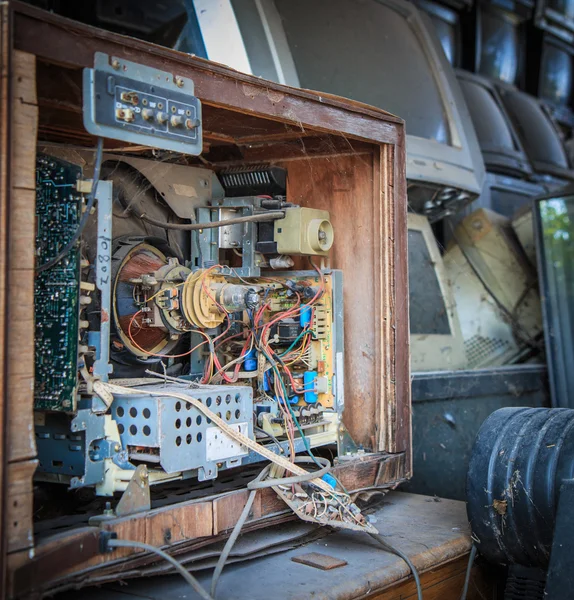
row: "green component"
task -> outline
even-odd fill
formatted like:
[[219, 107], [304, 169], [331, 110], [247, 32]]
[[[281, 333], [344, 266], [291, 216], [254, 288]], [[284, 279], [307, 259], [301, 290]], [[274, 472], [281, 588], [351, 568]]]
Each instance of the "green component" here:
[[[76, 409], [76, 393], [78, 382], [78, 345], [80, 278], [80, 247], [75, 247], [58, 263], [48, 270], [38, 273], [35, 279], [35, 375], [34, 406], [36, 410], [46, 410], [71, 412]], [[82, 195], [76, 190], [76, 183], [83, 173], [80, 167], [50, 156], [39, 154], [37, 159], [36, 178], [36, 209], [37, 225], [36, 248], [37, 265], [41, 266], [56, 255], [71, 239], [78, 227], [81, 216]]]

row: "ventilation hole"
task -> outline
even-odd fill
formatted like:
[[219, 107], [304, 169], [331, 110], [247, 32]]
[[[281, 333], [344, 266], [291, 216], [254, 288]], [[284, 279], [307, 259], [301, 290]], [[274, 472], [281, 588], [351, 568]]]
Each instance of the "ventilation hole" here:
[[221, 396], [217, 396], [216, 400], [216, 404], [217, 406], [221, 405], [222, 401], [222, 400]]
[[188, 417], [186, 420], [186, 427], [190, 427], [192, 423], [192, 421], [191, 417]]
[[124, 425], [120, 423], [119, 425], [118, 423], [118, 430], [120, 434], [123, 434], [125, 429], [124, 430]]
[[200, 426], [202, 422], [202, 418], [203, 417], [199, 416], [196, 418], [196, 422], [198, 426]]
[[235, 412], [235, 418], [238, 419], [240, 418], [241, 413], [239, 409], [238, 408]]
[[217, 415], [221, 420], [222, 417], [222, 413], [220, 412], [218, 412]]
[[64, 467], [63, 466], [63, 461], [56, 460], [52, 460], [52, 466], [58, 468]]
[[181, 407], [182, 408], [181, 402], [177, 401], [175, 405], [175, 409], [177, 412], [181, 411]]
[[130, 434], [135, 435], [137, 434], [137, 429], [136, 425], [132, 424], [130, 427], [129, 432], [130, 430]]
[[175, 442], [177, 446], [180, 446], [182, 442], [182, 438], [179, 436], [177, 437], [176, 438]]
[[207, 418], [206, 421], [208, 425], [212, 423], [212, 420], [209, 418]]
[[189, 446], [192, 442], [192, 438], [193, 439], [191, 434], [187, 434], [186, 438], [186, 442]]
[[116, 415], [121, 418], [122, 417], [124, 416], [124, 410], [121, 406], [116, 409]]
[[144, 408], [142, 412], [144, 418], [149, 419], [151, 415], [151, 413], [149, 409], [148, 408]]
[[232, 415], [231, 411], [227, 411], [225, 417], [227, 421], [230, 421]]
[[211, 397], [208, 397], [206, 401], [207, 408], [208, 407], [210, 407], [212, 403], [212, 401]]
[[192, 407], [190, 403], [186, 403], [185, 407], [187, 411], [190, 411]]
[[138, 413], [136, 408], [135, 407], [131, 407], [133, 408], [130, 408], [129, 413], [132, 418], [136, 418]]
[[235, 401], [236, 403], [240, 403], [241, 397], [239, 393], [238, 392], [235, 396]]
[[179, 419], [178, 418], [175, 422], [175, 426], [178, 430], [181, 426], [181, 420]]
[[225, 402], [228, 404], [232, 403], [231, 402], [231, 395], [227, 394], [229, 395], [226, 395]]
[[149, 426], [147, 425], [145, 425], [142, 430], [144, 435], [147, 436], [149, 436], [151, 432], [151, 430]]
[[16, 527], [14, 528], [18, 527], [18, 521], [14, 521], [13, 523], [13, 527]]
[[202, 434], [203, 433], [199, 432], [196, 437], [197, 441], [200, 442], [202, 441]]
[[13, 507], [17, 507], [18, 505], [18, 501], [16, 500], [14, 500], [13, 505]]

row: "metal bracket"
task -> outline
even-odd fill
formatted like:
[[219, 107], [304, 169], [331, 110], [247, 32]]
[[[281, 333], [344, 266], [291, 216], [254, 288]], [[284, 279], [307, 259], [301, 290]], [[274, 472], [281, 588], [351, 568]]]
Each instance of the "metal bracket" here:
[[100, 342], [93, 368], [93, 375], [104, 381], [108, 382], [108, 377], [112, 370], [112, 366], [109, 361], [110, 332], [112, 264], [111, 260], [112, 238], [112, 181], [99, 181], [96, 196], [98, 202], [97, 215], [97, 244], [96, 285], [101, 294]]
[[151, 509], [150, 489], [149, 484], [149, 474], [145, 465], [139, 465], [136, 469], [116, 508], [115, 512], [117, 517], [122, 517]]

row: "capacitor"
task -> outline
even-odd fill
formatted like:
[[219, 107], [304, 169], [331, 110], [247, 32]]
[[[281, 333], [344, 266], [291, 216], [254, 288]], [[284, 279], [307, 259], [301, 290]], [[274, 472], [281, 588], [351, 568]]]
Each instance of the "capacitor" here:
[[306, 371], [303, 376], [304, 390], [304, 398], [305, 402], [309, 404], [313, 404], [317, 402], [318, 396], [317, 392], [315, 390], [315, 381], [317, 377], [317, 371]]
[[245, 371], [255, 371], [257, 368], [257, 351], [253, 348], [247, 352], [244, 356], [243, 366]]
[[305, 305], [301, 308], [299, 320], [301, 327], [304, 328], [310, 324], [312, 316], [312, 309], [310, 305]]

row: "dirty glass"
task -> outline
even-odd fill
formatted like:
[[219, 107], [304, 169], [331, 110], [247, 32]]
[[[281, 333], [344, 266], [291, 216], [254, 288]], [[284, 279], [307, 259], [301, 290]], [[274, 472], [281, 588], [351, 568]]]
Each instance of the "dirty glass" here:
[[301, 87], [320, 90], [364, 102], [384, 109], [405, 119], [408, 134], [450, 145], [448, 122], [439, 89], [421, 42], [405, 17], [388, 6], [373, 0], [313, 0], [276, 0], [275, 4], [279, 12], [299, 77]]
[[541, 291], [543, 298], [547, 354], [553, 404], [562, 407], [574, 408], [574, 371], [571, 367], [574, 363], [574, 194], [566, 196], [543, 200], [538, 203], [539, 238], [540, 243]]

